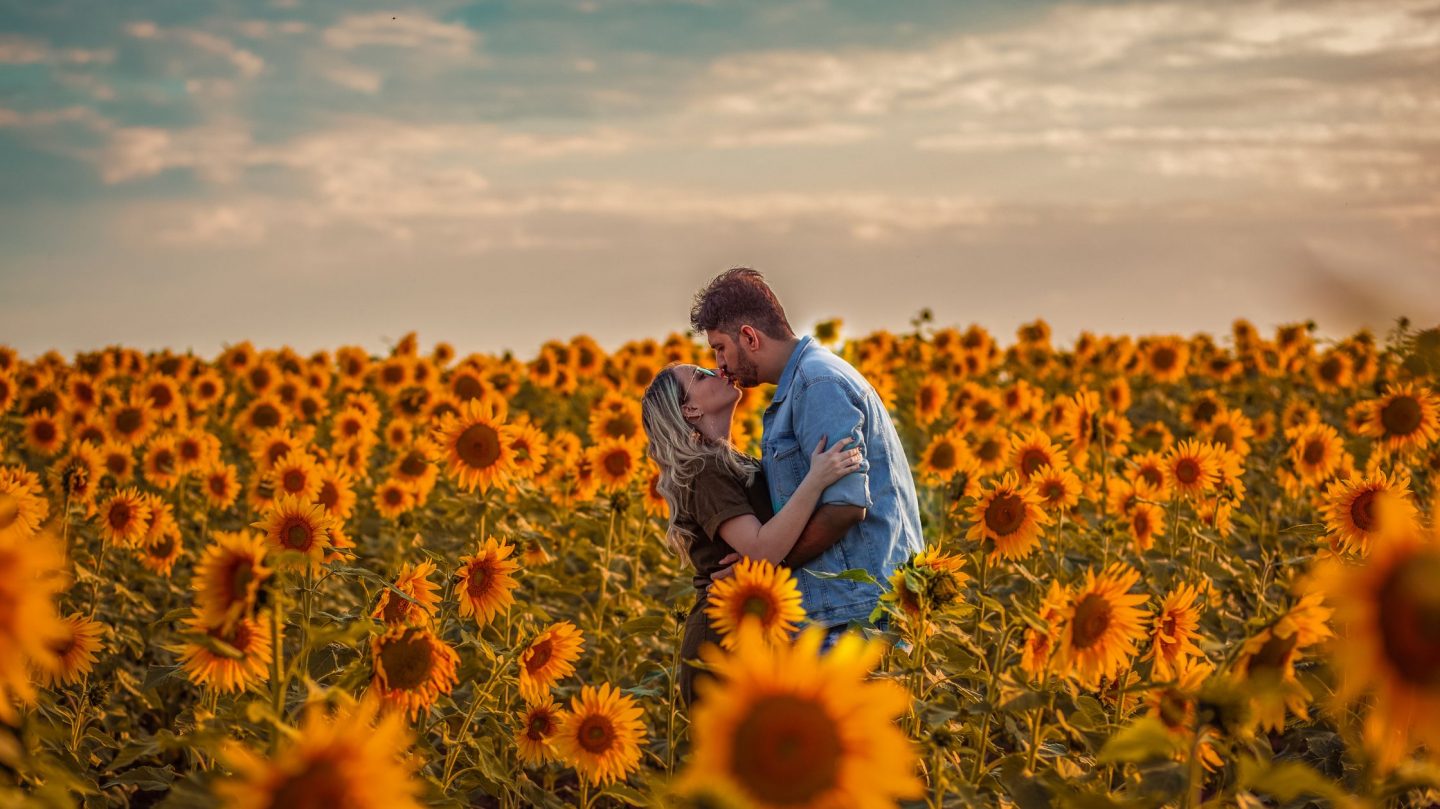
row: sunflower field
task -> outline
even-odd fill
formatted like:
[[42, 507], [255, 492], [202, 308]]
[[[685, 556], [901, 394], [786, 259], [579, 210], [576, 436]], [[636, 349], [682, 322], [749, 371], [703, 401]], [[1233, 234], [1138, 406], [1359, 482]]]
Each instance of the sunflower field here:
[[[213, 358], [123, 347], [27, 359], [0, 345], [0, 806], [320, 807], [499, 806], [932, 807], [1431, 806], [1440, 792], [1440, 331], [1410, 327], [1320, 340], [1313, 324], [1283, 324], [1268, 337], [1241, 319], [1228, 335], [1082, 336], [1065, 348], [1036, 320], [1005, 346], [983, 328], [939, 328], [925, 311], [905, 330], [844, 338], [839, 320], [819, 324], [814, 335], [862, 371], [891, 410], [917, 480], [927, 547], [881, 583], [887, 630], [856, 628], [826, 653], [799, 611], [794, 570], [747, 562], [711, 591], [725, 644], [704, 650], [700, 700], [688, 711], [677, 694], [682, 624], [695, 596], [690, 572], [665, 548], [666, 511], [640, 425], [640, 393], [666, 364], [711, 359], [694, 335], [632, 341], [610, 354], [588, 336], [545, 343], [532, 358], [420, 348], [412, 332], [379, 357], [352, 345], [310, 354], [234, 343]], [[769, 388], [745, 390], [731, 436], [754, 455]]]

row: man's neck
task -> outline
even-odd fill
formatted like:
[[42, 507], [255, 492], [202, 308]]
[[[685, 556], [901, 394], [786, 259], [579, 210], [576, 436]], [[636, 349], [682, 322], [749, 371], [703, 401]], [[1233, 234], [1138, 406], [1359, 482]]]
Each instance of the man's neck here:
[[779, 344], [785, 347], [783, 351], [783, 358], [778, 359], [777, 363], [773, 369], [773, 378], [763, 380], [773, 384], [777, 384], [794, 353], [798, 349], [802, 338], [795, 336]]

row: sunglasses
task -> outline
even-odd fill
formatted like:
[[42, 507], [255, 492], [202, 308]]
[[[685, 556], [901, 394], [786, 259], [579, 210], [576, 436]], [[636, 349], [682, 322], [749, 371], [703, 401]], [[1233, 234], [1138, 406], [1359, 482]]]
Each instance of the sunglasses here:
[[[703, 377], [715, 377], [719, 376], [717, 371], [696, 366], [694, 374], [692, 376], [692, 385], [697, 382]], [[680, 401], [682, 406], [688, 402], [688, 388], [682, 388], [682, 395]]]

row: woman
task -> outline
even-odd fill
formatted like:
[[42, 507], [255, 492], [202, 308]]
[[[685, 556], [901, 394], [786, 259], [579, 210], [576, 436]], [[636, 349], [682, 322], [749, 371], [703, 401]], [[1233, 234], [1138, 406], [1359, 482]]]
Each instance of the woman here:
[[[665, 538], [670, 548], [695, 568], [696, 601], [687, 618], [681, 651], [682, 661], [693, 660], [704, 642], [720, 640], [705, 615], [706, 590], [723, 557], [733, 553], [778, 563], [789, 553], [816, 507], [824, 489], [861, 466], [859, 449], [844, 449], [849, 437], [825, 451], [823, 439], [811, 455], [810, 472], [779, 512], [774, 514], [760, 461], [736, 450], [730, 440], [730, 427], [741, 390], [715, 371], [688, 364], [675, 364], [658, 373], [642, 399], [642, 421], [648, 440], [648, 453], [660, 470], [657, 489], [670, 507], [670, 525]], [[681, 662], [680, 690], [687, 707], [692, 703], [695, 668], [687, 662]]]

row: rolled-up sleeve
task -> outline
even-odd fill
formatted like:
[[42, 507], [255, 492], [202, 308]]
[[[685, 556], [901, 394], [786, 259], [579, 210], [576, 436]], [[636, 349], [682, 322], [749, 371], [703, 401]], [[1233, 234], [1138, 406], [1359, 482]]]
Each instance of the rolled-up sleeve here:
[[870, 495], [868, 473], [870, 467], [866, 440], [867, 422], [862, 403], [843, 380], [833, 377], [821, 377], [809, 381], [801, 393], [802, 399], [796, 403], [794, 423], [799, 444], [807, 458], [823, 436], [827, 439], [827, 450], [848, 436], [853, 440], [846, 447], [861, 449], [862, 461], [860, 468], [831, 485], [821, 495], [820, 504], [848, 504], [869, 509], [874, 505]]

